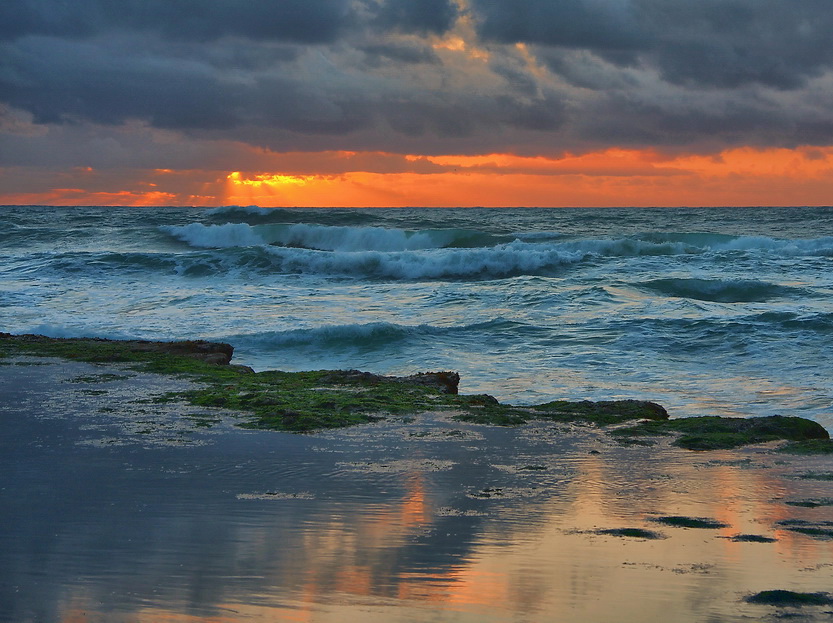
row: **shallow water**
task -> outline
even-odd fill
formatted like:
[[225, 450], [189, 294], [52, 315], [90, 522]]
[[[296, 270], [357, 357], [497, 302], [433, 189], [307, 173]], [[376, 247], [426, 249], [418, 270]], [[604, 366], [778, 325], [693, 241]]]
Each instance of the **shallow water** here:
[[[740, 452], [691, 453], [662, 445], [621, 447], [594, 429], [532, 425], [511, 429], [461, 424], [435, 414], [308, 436], [234, 429], [235, 417], [176, 404], [148, 405], [147, 396], [177, 388], [182, 382], [130, 371], [48, 360], [50, 365], [0, 365], [0, 617], [4, 621], [142, 621], [303, 621], [326, 622], [454, 621], [761, 621], [798, 613], [802, 620], [829, 620], [831, 607], [781, 609], [744, 603], [743, 597], [762, 590], [827, 591], [833, 577], [833, 541], [790, 531], [784, 520], [833, 521], [832, 506], [800, 507], [789, 503], [833, 498], [833, 481], [801, 476], [833, 473], [831, 459], [802, 459], [757, 448]], [[728, 524], [722, 529], [678, 528], [651, 521], [665, 515], [708, 517]], [[594, 530], [640, 527], [661, 534], [658, 540], [602, 535]], [[726, 538], [741, 533], [777, 538], [772, 543], [734, 542]]]

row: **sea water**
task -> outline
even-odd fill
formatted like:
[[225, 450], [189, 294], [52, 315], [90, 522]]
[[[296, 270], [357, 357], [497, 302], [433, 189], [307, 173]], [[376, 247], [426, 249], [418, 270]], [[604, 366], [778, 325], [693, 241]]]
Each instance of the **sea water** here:
[[[744, 601], [760, 591], [829, 592], [833, 517], [830, 458], [792, 456], [754, 447], [724, 452], [687, 452], [662, 439], [652, 446], [620, 445], [596, 428], [536, 422], [520, 427], [480, 426], [433, 414], [308, 435], [239, 429], [240, 415], [153, 398], [184, 389], [186, 381], [118, 367], [17, 356], [0, 366], [0, 621], [118, 623], [224, 621], [347, 623], [575, 621], [724, 621], [829, 620], [830, 606], [780, 609]], [[399, 374], [438, 368], [460, 370], [463, 392], [488, 392], [507, 402], [532, 403], [558, 398], [651, 398], [667, 406], [673, 415], [804, 415], [831, 427], [833, 210], [816, 208], [549, 210], [317, 210], [0, 207], [0, 331], [65, 336], [225, 340], [235, 345], [235, 361], [261, 369], [353, 368]], [[713, 519], [713, 528], [683, 528], [661, 522], [668, 515]]]
[[[17, 357], [0, 368], [0, 623], [172, 623], [221, 622], [228, 623], [515, 623], [776, 622], [788, 618], [830, 622], [830, 605], [782, 609], [745, 602], [759, 591], [829, 592], [833, 554], [833, 475], [828, 457], [800, 457], [752, 447], [733, 451], [689, 452], [661, 440], [654, 445], [620, 445], [596, 428], [538, 422], [519, 427], [477, 426], [434, 413], [309, 435], [239, 429], [237, 415], [152, 397], [186, 388], [184, 380], [97, 364]], [[699, 528], [680, 527], [666, 517], [707, 518]]]
[[502, 401], [526, 405], [556, 399], [651, 399], [665, 405], [673, 417], [703, 415], [749, 416], [779, 414], [809, 417], [833, 429], [833, 208], [475, 209], [332, 209], [60, 207], [0, 207], [0, 331], [65, 337], [86, 336], [159, 340], [202, 339], [227, 341], [235, 346], [235, 361], [259, 369], [359, 369], [391, 375], [444, 369], [460, 371], [462, 393], [490, 393]]

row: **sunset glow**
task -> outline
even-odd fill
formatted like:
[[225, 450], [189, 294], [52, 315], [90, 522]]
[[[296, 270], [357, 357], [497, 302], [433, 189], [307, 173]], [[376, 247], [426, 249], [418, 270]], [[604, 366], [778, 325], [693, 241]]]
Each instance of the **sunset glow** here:
[[[536, 1], [435, 0], [429, 5], [396, 2], [344, 3], [346, 21], [330, 8], [221, 10], [211, 1], [200, 21], [175, 9], [167, 22], [149, 14], [147, 24], [104, 20], [82, 33], [58, 30], [36, 46], [30, 36], [52, 33], [54, 22], [45, 11], [11, 26], [3, 45], [8, 66], [0, 106], [0, 202], [7, 204], [118, 205], [404, 206], [666, 206], [827, 205], [833, 202], [833, 120], [830, 115], [833, 64], [815, 52], [827, 47], [827, 32], [813, 8], [801, 7], [788, 15], [752, 4], [743, 22], [705, 5], [661, 16], [639, 9], [634, 1], [565, 4]], [[722, 21], [734, 38], [729, 43], [707, 26]], [[273, 32], [259, 31], [258, 23], [268, 23]]]
[[[516, 156], [512, 154], [497, 154], [445, 156], [404, 156], [409, 163], [432, 163], [439, 168], [431, 173], [402, 172], [381, 174], [367, 171], [346, 171], [338, 175], [301, 177], [280, 175], [256, 174], [251, 179], [236, 173], [226, 203], [247, 196], [240, 187], [248, 185], [262, 190], [248, 195], [260, 205], [348, 206], [579, 206], [734, 205], [741, 196], [750, 197], [752, 204], [782, 203], [787, 205], [798, 196], [803, 204], [826, 204], [833, 191], [833, 149], [806, 148], [793, 150], [759, 150], [739, 148], [712, 155], [664, 155], [653, 150], [633, 150], [613, 149], [557, 158]], [[270, 187], [271, 194], [262, 191]]]
[[[833, 148], [804, 147], [790, 150], [738, 148], [714, 154], [667, 154], [654, 150], [614, 149], [553, 157], [501, 154], [424, 156], [371, 152], [326, 152], [306, 154], [267, 154], [263, 161], [295, 168], [282, 171], [182, 171], [164, 170], [117, 172], [89, 170], [76, 178], [77, 187], [58, 186], [38, 193], [3, 193], [0, 202], [8, 204], [102, 205], [239, 205], [328, 207], [471, 206], [631, 206], [788, 205], [827, 205], [833, 196]], [[130, 187], [116, 191], [123, 176]], [[64, 174], [53, 174], [56, 182], [66, 181]]]

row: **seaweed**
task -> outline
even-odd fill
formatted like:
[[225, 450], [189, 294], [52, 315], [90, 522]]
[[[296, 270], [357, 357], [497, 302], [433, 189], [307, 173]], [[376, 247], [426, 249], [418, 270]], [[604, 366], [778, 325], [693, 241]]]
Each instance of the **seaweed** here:
[[631, 538], [640, 538], [650, 540], [656, 540], [666, 538], [662, 534], [657, 532], [640, 528], [616, 528], [612, 529], [601, 529], [593, 531], [592, 534]]
[[761, 535], [749, 534], [739, 534], [729, 537], [721, 537], [736, 542], [765, 543], [770, 543], [777, 542], [776, 538], [769, 537]]
[[785, 504], [793, 506], [808, 508], [816, 508], [824, 506], [833, 506], [833, 498], [816, 498], [814, 499], [800, 500], [790, 501], [786, 501]]
[[833, 598], [827, 593], [820, 592], [814, 593], [806, 593], [779, 589], [762, 591], [744, 598], [749, 603], [775, 606], [786, 607], [801, 607], [806, 606], [829, 605], [833, 605]]
[[829, 481], [833, 481], [833, 472], [806, 472], [798, 475], [795, 477], [799, 479], [810, 480]]
[[676, 527], [708, 529], [716, 529], [728, 527], [728, 524], [709, 518], [680, 516], [662, 516], [660, 517], [650, 518], [650, 521]]
[[824, 540], [833, 538], [833, 521], [820, 521], [814, 522], [798, 519], [790, 519], [777, 522], [778, 525], [789, 531]]

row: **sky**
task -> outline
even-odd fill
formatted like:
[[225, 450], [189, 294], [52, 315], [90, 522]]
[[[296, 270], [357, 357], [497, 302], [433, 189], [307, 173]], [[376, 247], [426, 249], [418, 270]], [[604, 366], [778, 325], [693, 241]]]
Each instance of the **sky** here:
[[0, 204], [107, 205], [416, 206], [584, 206], [833, 205], [833, 4], [828, 0], [356, 0], [3, 0], [0, 4]]

